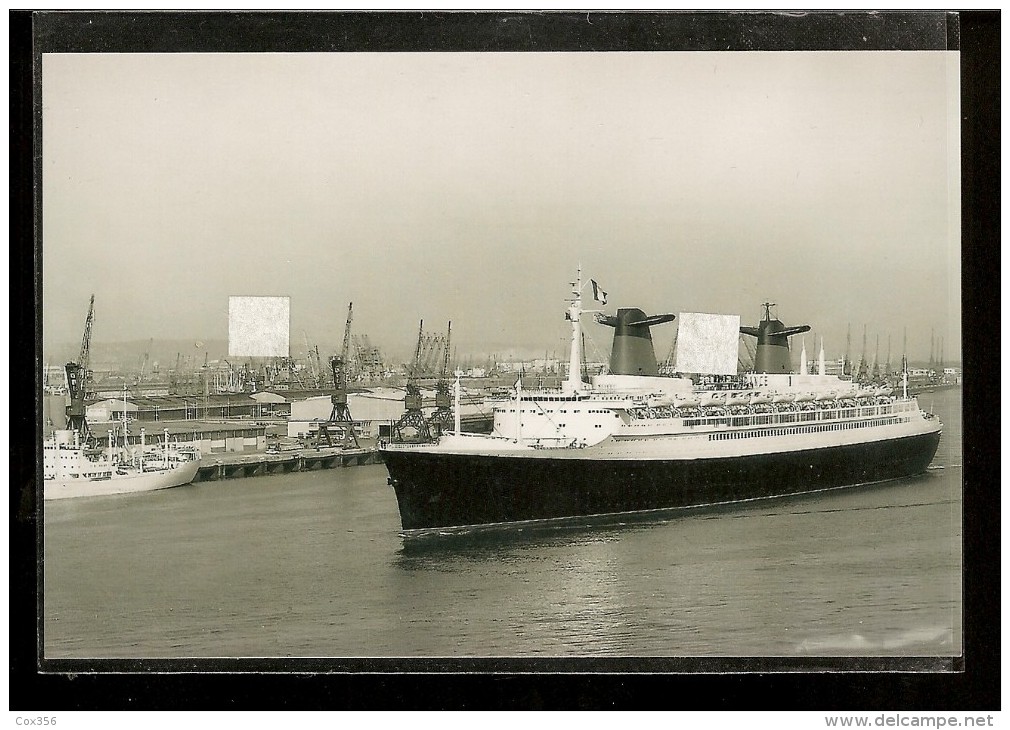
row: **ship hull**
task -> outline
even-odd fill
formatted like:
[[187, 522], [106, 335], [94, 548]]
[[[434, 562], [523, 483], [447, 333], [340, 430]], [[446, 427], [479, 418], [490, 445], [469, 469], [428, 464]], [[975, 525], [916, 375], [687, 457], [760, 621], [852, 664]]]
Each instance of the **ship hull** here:
[[99, 480], [73, 479], [44, 479], [44, 499], [48, 501], [62, 499], [123, 494], [151, 491], [175, 487], [190, 483], [195, 477], [201, 461], [195, 460], [183, 464], [174, 469], [159, 471], [129, 473], [125, 475], [115, 475], [109, 479]]
[[695, 459], [580, 459], [525, 456], [458, 454], [389, 449], [383, 454], [397, 500], [404, 532], [667, 509], [740, 502], [897, 479], [925, 472], [937, 449], [940, 435], [939, 431], [892, 439], [804, 450], [742, 456]]

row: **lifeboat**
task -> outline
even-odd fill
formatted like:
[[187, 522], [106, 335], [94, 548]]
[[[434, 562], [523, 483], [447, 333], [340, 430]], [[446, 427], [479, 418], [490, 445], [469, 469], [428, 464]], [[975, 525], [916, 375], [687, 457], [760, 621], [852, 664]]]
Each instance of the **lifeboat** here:
[[837, 399], [837, 393], [834, 391], [827, 391], [816, 394], [809, 394], [815, 400], [819, 402], [830, 401]]
[[772, 404], [783, 404], [790, 403], [804, 395], [805, 394], [787, 393], [773, 393], [771, 398]]
[[675, 395], [673, 398], [674, 406], [678, 408], [697, 408], [701, 406], [701, 402], [699, 398], [693, 395]]
[[701, 395], [701, 406], [716, 406], [725, 405], [727, 401], [728, 392], [707, 392]]
[[754, 392], [751, 396], [749, 401], [751, 405], [765, 404], [770, 403], [771, 399], [768, 393], [758, 392]]

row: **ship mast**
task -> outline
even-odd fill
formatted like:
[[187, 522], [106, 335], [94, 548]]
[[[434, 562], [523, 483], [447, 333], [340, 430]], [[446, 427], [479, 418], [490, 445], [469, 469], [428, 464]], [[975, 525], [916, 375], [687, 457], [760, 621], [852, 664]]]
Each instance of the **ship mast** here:
[[123, 393], [123, 412], [122, 416], [123, 438], [123, 450], [121, 458], [121, 462], [125, 462], [129, 453], [127, 412], [127, 387], [124, 380]]
[[902, 398], [907, 400], [908, 396], [908, 376], [907, 353], [907, 327], [903, 334], [902, 370]]
[[461, 386], [460, 379], [463, 372], [457, 367], [455, 372], [454, 395], [454, 430], [457, 435], [461, 432], [461, 421], [460, 404]]
[[576, 394], [583, 389], [584, 384], [581, 378], [581, 345], [582, 337], [581, 318], [582, 308], [581, 293], [582, 285], [580, 264], [577, 274], [577, 280], [572, 283], [572, 295], [567, 312], [567, 319], [571, 321], [572, 332], [568, 376], [562, 387], [564, 393], [570, 395]]

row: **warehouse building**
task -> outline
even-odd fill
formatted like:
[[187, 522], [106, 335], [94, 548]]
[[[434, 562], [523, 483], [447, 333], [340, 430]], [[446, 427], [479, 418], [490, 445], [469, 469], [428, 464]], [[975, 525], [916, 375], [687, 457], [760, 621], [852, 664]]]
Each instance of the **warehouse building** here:
[[[141, 429], [147, 444], [163, 441], [167, 432], [169, 441], [196, 445], [200, 450], [203, 459], [212, 454], [262, 450], [266, 448], [266, 426], [261, 424], [205, 423], [191, 421], [166, 423], [140, 422], [129, 423], [127, 440], [130, 445], [141, 444]], [[91, 424], [92, 432], [98, 447], [107, 448], [111, 437], [118, 444], [123, 444], [122, 424], [113, 422], [108, 424]]]
[[[349, 409], [355, 425], [355, 432], [360, 438], [386, 438], [390, 436], [391, 428], [405, 413], [404, 390], [397, 388], [376, 388], [365, 392], [349, 393], [347, 397]], [[331, 396], [317, 396], [291, 402], [287, 435], [292, 438], [310, 438], [318, 432], [319, 424], [329, 421], [332, 410]], [[461, 398], [461, 417], [475, 416], [485, 411], [482, 398], [468, 396]], [[435, 391], [422, 389], [423, 407], [426, 417], [431, 415], [435, 408]]]

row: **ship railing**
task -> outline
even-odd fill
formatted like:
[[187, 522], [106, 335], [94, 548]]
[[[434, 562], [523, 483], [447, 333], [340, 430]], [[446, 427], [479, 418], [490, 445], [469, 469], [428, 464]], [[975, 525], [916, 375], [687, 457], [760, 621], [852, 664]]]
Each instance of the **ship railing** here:
[[[714, 409], [686, 414], [682, 425], [690, 429], [719, 427], [727, 425], [742, 427], [788, 424], [861, 419], [906, 413], [916, 408], [907, 403], [888, 402], [876, 405], [859, 407], [855, 405], [837, 404], [832, 408], [801, 410], [756, 410], [746, 413], [738, 412], [727, 414]], [[634, 417], [648, 417], [643, 413], [630, 413]]]
[[399, 449], [404, 447], [408, 448], [421, 447], [425, 447], [437, 443], [444, 438], [448, 437], [478, 440], [491, 440], [503, 442], [512, 442], [514, 439], [497, 434], [485, 434], [465, 432], [459, 432], [449, 431], [436, 438], [430, 440], [408, 441], [399, 441], [384, 439], [380, 439], [377, 444], [380, 449], [386, 448], [388, 446], [394, 446]]
[[485, 434], [466, 432], [462, 431], [458, 432], [450, 431], [443, 435], [462, 438], [481, 439], [496, 438], [507, 440], [507, 437], [501, 436], [497, 436], [493, 434]]

